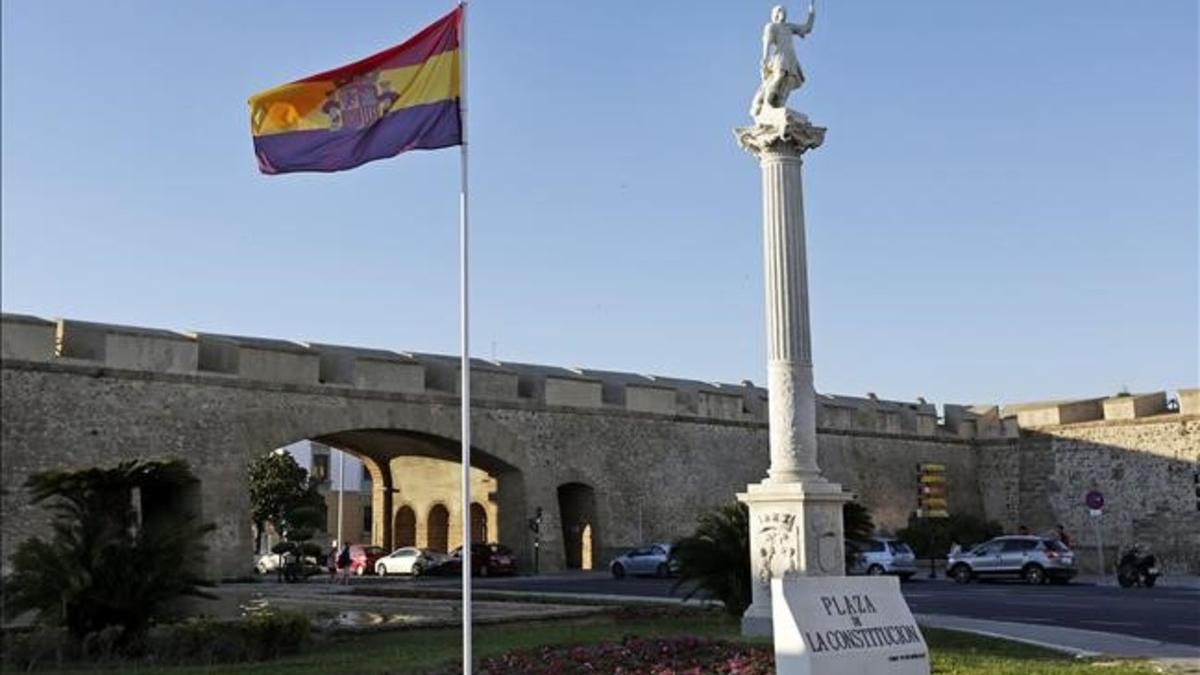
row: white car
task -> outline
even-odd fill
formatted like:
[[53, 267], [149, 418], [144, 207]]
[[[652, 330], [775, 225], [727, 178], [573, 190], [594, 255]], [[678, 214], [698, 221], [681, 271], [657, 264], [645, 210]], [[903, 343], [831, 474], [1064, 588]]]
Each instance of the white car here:
[[444, 563], [446, 559], [446, 555], [414, 547], [402, 547], [379, 559], [375, 565], [376, 575], [385, 576], [391, 574], [408, 574], [414, 576], [419, 576], [423, 573], [427, 572]]
[[[269, 553], [258, 557], [255, 564], [255, 569], [259, 574], [264, 575], [278, 571], [283, 562], [284, 555]], [[304, 561], [305, 573], [313, 573], [313, 569], [318, 568], [318, 561], [313, 556], [305, 556]]]
[[891, 538], [879, 537], [872, 537], [863, 541], [846, 540], [847, 575], [865, 574], [874, 576], [886, 574], [899, 576], [903, 580], [907, 580], [917, 573], [915, 554], [906, 543]]
[[671, 545], [663, 543], [635, 548], [616, 558], [610, 563], [610, 572], [615, 579], [621, 579], [628, 575], [654, 575], [660, 577], [667, 577], [679, 573], [679, 560], [673, 556], [671, 550]]

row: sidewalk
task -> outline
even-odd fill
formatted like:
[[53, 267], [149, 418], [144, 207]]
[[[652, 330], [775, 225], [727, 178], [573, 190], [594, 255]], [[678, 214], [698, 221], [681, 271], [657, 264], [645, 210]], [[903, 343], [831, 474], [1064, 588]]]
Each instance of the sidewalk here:
[[935, 614], [916, 614], [915, 619], [923, 626], [969, 632], [987, 636], [1002, 638], [1065, 652], [1082, 657], [1105, 656], [1136, 657], [1158, 659], [1184, 659], [1200, 665], [1200, 647], [1158, 641], [1119, 634], [1038, 624], [1023, 624]]

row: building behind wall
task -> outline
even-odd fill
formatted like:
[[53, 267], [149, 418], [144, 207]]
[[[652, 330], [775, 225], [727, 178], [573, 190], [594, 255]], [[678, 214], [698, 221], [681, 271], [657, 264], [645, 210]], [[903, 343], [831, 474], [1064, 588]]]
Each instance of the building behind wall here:
[[[416, 456], [399, 456], [389, 462], [394, 488], [393, 512], [381, 517], [373, 511], [372, 493], [375, 487], [362, 461], [353, 455], [317, 442], [301, 441], [285, 448], [319, 483], [318, 488], [325, 498], [327, 510], [327, 527], [313, 537], [315, 542], [331, 542], [337, 539], [338, 497], [342, 493], [342, 539], [352, 543], [379, 544], [383, 543], [382, 528], [392, 527], [392, 547], [413, 546], [447, 552], [461, 545], [463, 537], [459, 490], [460, 473], [458, 463]], [[473, 542], [495, 542], [498, 508], [494, 500], [496, 480], [480, 469], [471, 468]], [[341, 480], [344, 461], [345, 483]]]
[[338, 495], [342, 493], [342, 540], [354, 543], [371, 543], [374, 526], [374, 515], [372, 511], [372, 482], [361, 461], [355, 456], [316, 442], [305, 440], [290, 445], [285, 448], [310, 475], [318, 480], [318, 489], [325, 498], [327, 512], [326, 527], [314, 535], [313, 541], [323, 544], [335, 541], [338, 534]]

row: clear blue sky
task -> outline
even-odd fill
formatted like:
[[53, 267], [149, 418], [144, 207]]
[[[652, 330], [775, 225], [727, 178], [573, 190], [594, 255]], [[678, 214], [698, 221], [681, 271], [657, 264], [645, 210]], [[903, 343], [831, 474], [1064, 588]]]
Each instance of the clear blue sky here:
[[[1197, 7], [1195, 0], [1012, 2], [819, 0], [816, 32], [797, 47], [809, 81], [791, 103], [829, 128], [826, 145], [807, 157], [806, 191], [814, 350], [819, 390], [947, 402], [1008, 401], [1194, 386], [1198, 380]], [[261, 177], [251, 154], [246, 96], [394, 45], [450, 8], [449, 2], [107, 2], [14, 0], [3, 3], [3, 311], [444, 353], [457, 353], [457, 150], [415, 153], [340, 174]], [[771, 2], [508, 2], [473, 2], [469, 32], [473, 200], [474, 352], [480, 356], [728, 381], [765, 380], [759, 178], [755, 161], [736, 147], [730, 129], [743, 124], [756, 81], [760, 30]]]

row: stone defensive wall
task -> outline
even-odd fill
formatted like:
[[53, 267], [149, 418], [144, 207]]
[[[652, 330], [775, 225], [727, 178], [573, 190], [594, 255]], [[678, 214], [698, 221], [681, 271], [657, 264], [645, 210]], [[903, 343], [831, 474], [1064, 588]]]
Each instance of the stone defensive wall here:
[[[209, 542], [212, 573], [228, 577], [246, 573], [253, 553], [245, 466], [252, 457], [307, 438], [360, 456], [373, 480], [374, 543], [389, 547], [394, 540], [392, 516], [407, 499], [392, 476], [397, 458], [416, 456], [456, 461], [459, 441], [459, 358], [451, 356], [123, 326], [5, 314], [0, 316], [2, 554], [5, 562], [21, 539], [47, 531], [44, 510], [30, 506], [21, 485], [32, 472], [108, 464], [140, 457], [186, 458], [201, 480], [186, 502], [217, 529]], [[540, 506], [545, 513], [541, 537], [542, 570], [576, 564], [579, 532], [587, 525], [596, 568], [618, 551], [643, 541], [665, 541], [690, 531], [700, 511], [733, 501], [733, 495], [764, 476], [768, 461], [766, 391], [749, 383], [724, 384], [600, 370], [477, 360], [472, 363], [473, 464], [495, 479], [496, 491], [479, 497], [498, 515], [497, 539], [515, 548], [526, 565], [532, 558], [533, 539], [526, 522]], [[1118, 494], [1135, 488], [1112, 469], [1119, 459], [1128, 475], [1190, 481], [1196, 465], [1200, 390], [1182, 390], [1179, 412], [1167, 411], [1165, 394], [1036, 405], [1016, 409], [945, 404], [940, 415], [932, 403], [818, 395], [819, 461], [827, 476], [860, 495], [884, 530], [902, 527], [915, 506], [917, 463], [946, 465], [950, 510], [1001, 520], [1006, 525], [1064, 522], [1082, 534], [1070, 505], [1078, 481], [1095, 483]], [[1184, 529], [1182, 490], [1165, 505], [1148, 496], [1127, 520], [1130, 531], [1154, 519], [1159, 538]], [[1075, 440], [1078, 425], [1106, 430]], [[1135, 428], [1146, 432], [1145, 443], [1128, 438]], [[457, 520], [456, 495], [446, 497]], [[1166, 519], [1150, 518], [1162, 506]]]
[[[1022, 422], [1018, 442], [977, 441], [979, 482], [986, 514], [1011, 529], [1023, 524], [1035, 532], [1049, 531], [1060, 523], [1071, 533], [1082, 570], [1093, 573], [1099, 570], [1098, 546], [1102, 543], [1105, 571], [1112, 574], [1119, 551], [1136, 542], [1149, 546], [1169, 572], [1200, 574], [1200, 389], [1178, 390], [1177, 407], [1169, 410], [1164, 392], [1018, 406], [1008, 410]], [[1105, 504], [1100, 516], [1093, 516], [1084, 502], [1086, 493], [1095, 490], [1104, 496]]]

